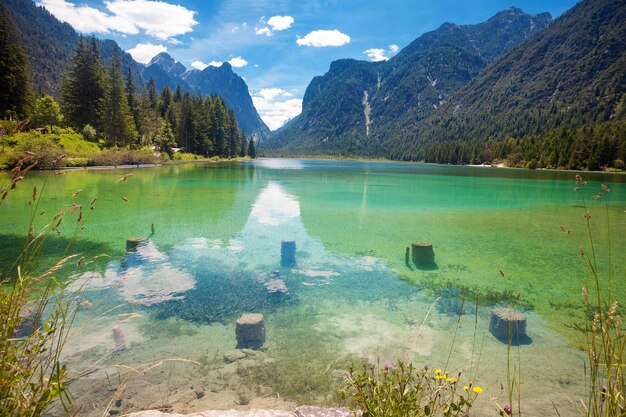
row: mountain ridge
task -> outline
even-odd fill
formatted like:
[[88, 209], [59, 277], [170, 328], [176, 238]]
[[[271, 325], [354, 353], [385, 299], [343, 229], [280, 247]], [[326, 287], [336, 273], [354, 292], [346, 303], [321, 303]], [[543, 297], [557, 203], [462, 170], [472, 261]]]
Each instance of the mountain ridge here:
[[369, 148], [396, 124], [412, 125], [414, 114], [420, 120], [424, 119], [445, 102], [450, 95], [475, 76], [495, 57], [514, 44], [518, 44], [550, 23], [552, 17], [546, 13], [533, 15], [527, 14], [516, 8], [509, 8], [498, 13], [485, 22], [472, 25], [460, 25], [445, 23], [435, 30], [421, 35], [388, 61], [376, 62], [349, 60], [334, 61], [326, 74], [313, 78], [304, 95], [302, 113], [293, 120], [289, 126], [264, 143], [264, 149], [308, 149], [327, 152], [342, 150], [359, 153]]

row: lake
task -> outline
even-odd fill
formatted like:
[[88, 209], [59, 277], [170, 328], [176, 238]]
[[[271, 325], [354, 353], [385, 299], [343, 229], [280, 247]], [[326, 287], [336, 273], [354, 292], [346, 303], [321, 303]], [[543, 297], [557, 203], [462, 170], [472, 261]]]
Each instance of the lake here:
[[[531, 416], [575, 414], [574, 401], [585, 398], [583, 312], [581, 288], [590, 276], [578, 248], [590, 252], [583, 205], [590, 211], [596, 255], [603, 278], [607, 273], [609, 243], [615, 272], [614, 299], [626, 300], [624, 280], [626, 253], [626, 175], [582, 173], [588, 185], [575, 192], [575, 173], [376, 162], [266, 159], [242, 162], [199, 163], [148, 168], [68, 171], [61, 175], [31, 172], [0, 208], [2, 221], [2, 265], [8, 265], [23, 241], [29, 213], [26, 203], [35, 184], [41, 194], [36, 216], [39, 227], [73, 203], [88, 207], [93, 198], [98, 198], [84, 229], [79, 231], [72, 249], [88, 257], [106, 253], [108, 257], [71, 273], [75, 288], [84, 288], [82, 304], [65, 355], [71, 371], [79, 378], [70, 386], [81, 415], [101, 415], [108, 406], [123, 413], [154, 407], [185, 412], [214, 408], [288, 408], [296, 404], [332, 404], [347, 365], [363, 357], [375, 362], [394, 364], [399, 358], [461, 374], [461, 382], [470, 379], [485, 389], [477, 403], [478, 415], [498, 415], [494, 402], [507, 403], [507, 345], [488, 332], [491, 308], [513, 306], [526, 314], [528, 337], [510, 349], [510, 370], [520, 382], [522, 409]], [[265, 315], [266, 340], [262, 350], [236, 350], [235, 321], [249, 311]], [[405, 262], [405, 250], [414, 242], [432, 242], [436, 264], [425, 267]], [[41, 256], [41, 266], [61, 256], [77, 225], [69, 217], [61, 227], [62, 233]], [[295, 241], [295, 266], [281, 266], [281, 241]], [[135, 251], [126, 251], [127, 238], [149, 238]], [[603, 183], [612, 190], [604, 197], [592, 200]]]

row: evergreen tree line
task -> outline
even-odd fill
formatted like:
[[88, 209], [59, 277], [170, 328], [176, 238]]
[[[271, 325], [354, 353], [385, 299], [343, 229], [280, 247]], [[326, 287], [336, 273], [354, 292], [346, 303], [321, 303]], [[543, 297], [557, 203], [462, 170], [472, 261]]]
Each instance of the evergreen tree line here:
[[626, 161], [626, 124], [621, 121], [617, 121], [585, 126], [580, 128], [560, 128], [538, 135], [527, 135], [521, 138], [508, 137], [502, 140], [491, 139], [487, 140], [450, 140], [415, 142], [412, 147], [396, 148], [390, 154], [391, 159], [407, 160], [446, 164], [479, 164], [500, 161], [514, 167], [586, 170], [598, 170], [604, 168], [624, 169], [624, 161]]
[[256, 157], [255, 143], [240, 131], [233, 110], [228, 108], [220, 97], [204, 97], [181, 92], [179, 86], [174, 93], [167, 86], [158, 93], [152, 79], [139, 91], [131, 66], [123, 73], [119, 51], [114, 53], [109, 66], [105, 67], [101, 59], [96, 39], [81, 37], [61, 83], [60, 106], [51, 96], [45, 95], [34, 101], [30, 82], [29, 63], [6, 5], [0, 4], [0, 119], [20, 120], [30, 118], [30, 127], [66, 126], [81, 132], [87, 140], [99, 141], [108, 147], [140, 148], [145, 146], [156, 145], [171, 156], [174, 148], [206, 157], [217, 156], [227, 158], [249, 155]]
[[[84, 131], [94, 129], [96, 137], [102, 138], [107, 146], [138, 147], [154, 144], [171, 156], [173, 148], [179, 148], [187, 152], [208, 157], [215, 156], [229, 158], [255, 154], [253, 141], [247, 139], [244, 133], [239, 130], [234, 111], [227, 108], [220, 96], [204, 97], [181, 91], [180, 86], [173, 92], [166, 86], [159, 93], [152, 79], [138, 93], [136, 79], [130, 66], [123, 75], [119, 53], [114, 53], [110, 66], [106, 70], [102, 63], [95, 38], [87, 39], [81, 37], [73, 60], [65, 74], [61, 88], [61, 109], [68, 126]], [[87, 136], [95, 136], [91, 131]]]

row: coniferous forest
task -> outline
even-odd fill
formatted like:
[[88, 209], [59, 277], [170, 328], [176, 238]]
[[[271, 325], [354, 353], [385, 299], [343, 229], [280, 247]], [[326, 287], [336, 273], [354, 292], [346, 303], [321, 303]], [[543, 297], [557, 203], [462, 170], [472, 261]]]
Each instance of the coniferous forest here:
[[[103, 63], [98, 42], [94, 37], [89, 38], [81, 37], [61, 81], [59, 103], [51, 95], [43, 94], [36, 99], [32, 91], [29, 62], [7, 6], [3, 2], [0, 6], [0, 81], [3, 87], [0, 91], [0, 126], [3, 130], [3, 151], [0, 164], [9, 167], [19, 160], [19, 155], [25, 151], [45, 151], [39, 166], [45, 167], [55, 152], [60, 155], [69, 149], [77, 150], [67, 162], [75, 165], [156, 162], [163, 158], [217, 157], [228, 158], [255, 155], [255, 144], [240, 130], [234, 113], [219, 96], [206, 97], [181, 91], [180, 86], [173, 92], [166, 86], [159, 92], [151, 79], [141, 88], [131, 65], [123, 72], [121, 55], [115, 49], [108, 66]], [[121, 160], [109, 151], [111, 162], [96, 153], [100, 150], [126, 150]]]

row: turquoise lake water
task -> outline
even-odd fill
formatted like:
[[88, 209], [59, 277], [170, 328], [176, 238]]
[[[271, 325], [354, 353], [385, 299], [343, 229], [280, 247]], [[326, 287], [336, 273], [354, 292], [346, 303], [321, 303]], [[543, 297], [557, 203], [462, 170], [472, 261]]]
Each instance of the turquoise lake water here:
[[[583, 172], [588, 184], [575, 192], [574, 173], [394, 163], [268, 159], [244, 162], [204, 163], [137, 169], [69, 171], [62, 175], [31, 173], [2, 205], [2, 263], [6, 266], [23, 240], [28, 214], [27, 201], [35, 184], [42, 193], [36, 215], [39, 228], [63, 208], [97, 199], [94, 210], [72, 248], [88, 257], [104, 253], [110, 257], [72, 274], [74, 288], [84, 288], [84, 299], [65, 355], [77, 379], [72, 388], [80, 415], [101, 415], [109, 406], [121, 412], [160, 407], [186, 413], [211, 408], [288, 408], [296, 404], [335, 404], [334, 385], [340, 383], [346, 365], [360, 357], [391, 364], [400, 358], [458, 373], [484, 388], [476, 415], [497, 415], [495, 403], [507, 403], [507, 346], [488, 332], [490, 310], [495, 307], [515, 307], [526, 313], [529, 337], [511, 350], [515, 371], [521, 382], [522, 407], [528, 416], [554, 415], [555, 405], [564, 416], [575, 413], [575, 403], [585, 396], [583, 369], [582, 299], [581, 288], [589, 277], [578, 248], [590, 249], [583, 212], [589, 209], [599, 269], [606, 276], [610, 245], [615, 277], [613, 299], [626, 300], [626, 176]], [[246, 311], [265, 314], [267, 339], [262, 351], [235, 352], [235, 320]], [[436, 265], [424, 269], [405, 261], [405, 248], [417, 240], [433, 243]], [[59, 257], [76, 224], [69, 216], [41, 261], [42, 265]], [[282, 240], [296, 241], [296, 266], [280, 265]], [[150, 238], [135, 252], [126, 253], [126, 238]], [[125, 350], [116, 350], [112, 329], [124, 338]], [[612, 190], [604, 197], [592, 200], [603, 184]]]

